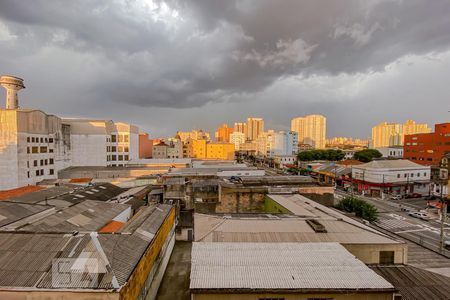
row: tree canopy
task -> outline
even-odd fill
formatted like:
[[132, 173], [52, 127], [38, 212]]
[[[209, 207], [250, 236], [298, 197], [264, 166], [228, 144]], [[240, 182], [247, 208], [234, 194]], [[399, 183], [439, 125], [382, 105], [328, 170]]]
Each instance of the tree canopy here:
[[357, 217], [360, 217], [371, 222], [378, 220], [378, 211], [376, 207], [369, 203], [361, 199], [354, 197], [349, 197], [344, 198], [336, 207], [341, 210], [347, 212], [354, 212]]
[[298, 160], [301, 161], [306, 161], [323, 160], [338, 161], [342, 160], [345, 156], [345, 153], [341, 150], [327, 149], [329, 150], [317, 150], [303, 151], [298, 153]]
[[359, 151], [354, 154], [354, 158], [362, 162], [369, 162], [373, 160], [374, 158], [378, 158], [382, 157], [382, 155], [378, 150], [374, 149], [365, 149], [360, 151]]

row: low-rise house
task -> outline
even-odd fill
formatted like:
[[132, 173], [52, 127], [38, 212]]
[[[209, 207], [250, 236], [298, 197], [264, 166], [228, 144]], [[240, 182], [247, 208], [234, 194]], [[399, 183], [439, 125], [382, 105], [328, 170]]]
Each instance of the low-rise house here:
[[382, 194], [386, 194], [405, 195], [415, 193], [425, 195], [429, 194], [431, 170], [429, 166], [425, 166], [406, 160], [376, 160], [371, 162], [353, 167], [352, 172], [353, 183], [357, 186], [357, 190], [361, 193], [375, 197], [382, 197]]

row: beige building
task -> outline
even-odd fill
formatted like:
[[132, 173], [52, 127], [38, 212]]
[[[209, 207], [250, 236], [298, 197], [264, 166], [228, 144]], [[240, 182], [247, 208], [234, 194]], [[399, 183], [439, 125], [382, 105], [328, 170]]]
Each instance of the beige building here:
[[235, 150], [238, 151], [240, 150], [240, 145], [245, 143], [245, 134], [242, 132], [234, 132], [230, 134], [230, 143], [234, 144], [235, 146]]
[[189, 139], [196, 140], [210, 140], [210, 134], [207, 132], [200, 129], [201, 130], [193, 130], [188, 132], [178, 131], [176, 134], [176, 138], [180, 140], [182, 143], [186, 143]]
[[49, 115], [39, 110], [13, 109], [0, 109], [0, 190], [6, 190], [28, 185], [33, 185], [45, 179], [56, 179], [58, 171], [71, 165], [70, 156], [71, 147], [70, 134], [70, 127], [61, 123], [61, 119], [53, 115]]
[[247, 119], [246, 128], [246, 133], [245, 131], [247, 141], [255, 141], [264, 131], [264, 120], [261, 118], [249, 118]]
[[298, 140], [300, 144], [307, 144], [311, 146], [316, 149], [325, 149], [326, 141], [326, 117], [319, 115], [306, 115], [308, 116], [295, 118], [291, 120], [291, 131], [298, 132]]
[[236, 123], [234, 123], [234, 132], [239, 132], [244, 134], [245, 135], [247, 129], [247, 125], [246, 123], [238, 122]]
[[420, 133], [430, 133], [431, 131], [427, 124], [419, 124], [412, 120], [407, 120], [404, 124], [383, 122], [377, 125], [372, 128], [372, 148], [377, 148], [395, 146], [399, 146], [403, 145], [405, 135]]

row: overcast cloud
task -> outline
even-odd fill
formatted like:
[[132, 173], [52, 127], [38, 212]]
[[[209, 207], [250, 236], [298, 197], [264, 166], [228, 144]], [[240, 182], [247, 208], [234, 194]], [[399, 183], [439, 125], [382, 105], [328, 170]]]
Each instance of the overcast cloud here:
[[25, 79], [26, 89], [20, 93], [21, 107], [41, 109], [61, 116], [105, 118], [134, 123], [154, 136], [172, 135], [179, 129], [203, 128], [211, 131], [224, 122], [234, 123], [252, 115], [265, 118], [267, 126], [279, 130], [288, 129], [291, 117], [320, 112], [328, 117], [328, 135], [368, 137], [372, 126], [382, 121], [404, 122], [408, 118], [432, 124], [450, 120], [450, 0], [348, 0], [344, 1], [256, 0], [251, 1], [197, 0], [159, 1], [141, 0], [113, 1], [109, 0], [49, 1], [2, 0], [0, 4], [0, 73], [16, 75]]

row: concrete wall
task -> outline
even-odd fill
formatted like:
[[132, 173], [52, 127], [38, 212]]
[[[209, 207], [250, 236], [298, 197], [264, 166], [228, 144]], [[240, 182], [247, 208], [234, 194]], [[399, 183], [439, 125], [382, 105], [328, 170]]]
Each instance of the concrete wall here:
[[126, 284], [120, 291], [120, 300], [134, 300], [138, 298], [144, 287], [150, 273], [156, 262], [160, 257], [161, 252], [169, 237], [170, 239], [170, 234], [173, 230], [175, 222], [175, 209], [172, 209], [161, 227], [155, 236], [150, 246], [146, 251]]
[[0, 190], [12, 189], [18, 187], [18, 152], [17, 129], [17, 125], [16, 112], [12, 110], [0, 110]]
[[106, 134], [102, 135], [80, 134], [71, 134], [71, 142], [72, 148], [71, 152], [72, 162], [72, 166], [107, 166], [107, 159], [107, 144], [106, 140], [107, 136]]
[[203, 294], [192, 294], [192, 300], [212, 300], [210, 299], [219, 300], [249, 300], [272, 299], [298, 300], [321, 299], [346, 300], [393, 300], [393, 292], [377, 293], [354, 293], [350, 292], [339, 294], [340, 293], [318, 294], [284, 294], [280, 293], [278, 294], [262, 294], [264, 293], [258, 294], [257, 293], [251, 294], [234, 294], [230, 293], [228, 294], [224, 293], [210, 294], [205, 293]]
[[366, 264], [380, 264], [380, 251], [394, 251], [394, 264], [407, 264], [407, 248], [406, 244], [342, 244], [348, 251], [354, 255], [360, 260]]
[[256, 213], [264, 211], [265, 200], [265, 196], [267, 193], [267, 189], [263, 187], [259, 188], [243, 188], [237, 189], [229, 188], [225, 188], [219, 185], [219, 201], [216, 206], [216, 213]]

